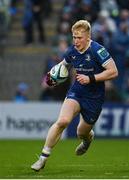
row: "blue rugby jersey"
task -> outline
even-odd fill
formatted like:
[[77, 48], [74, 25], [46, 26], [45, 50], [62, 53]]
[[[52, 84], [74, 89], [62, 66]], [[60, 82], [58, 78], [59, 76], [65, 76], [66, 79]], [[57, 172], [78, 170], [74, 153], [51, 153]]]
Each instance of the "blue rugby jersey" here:
[[[91, 75], [101, 73], [104, 69], [104, 67], [103, 66], [109, 62], [111, 58], [111, 56], [108, 52], [103, 46], [98, 43], [94, 41], [91, 41], [90, 47], [83, 53], [78, 52], [75, 48], [74, 45], [70, 46], [67, 51], [64, 55], [64, 58], [66, 62], [71, 64], [75, 69], [78, 74]], [[72, 85], [69, 91], [70, 94], [71, 92], [71, 97], [75, 95], [75, 94], [79, 97], [102, 98], [104, 98], [105, 93], [105, 89], [104, 82], [99, 82], [92, 84], [83, 85], [81, 84], [76, 80], [75, 81]]]

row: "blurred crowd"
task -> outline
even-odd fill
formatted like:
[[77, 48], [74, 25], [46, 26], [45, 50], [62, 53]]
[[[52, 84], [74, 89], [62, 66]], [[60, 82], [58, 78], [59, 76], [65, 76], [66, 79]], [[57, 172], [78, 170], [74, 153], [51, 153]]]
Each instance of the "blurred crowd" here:
[[[61, 59], [62, 55], [70, 44], [72, 40], [71, 33], [71, 27], [74, 22], [80, 19], [86, 19], [90, 21], [92, 25], [92, 39], [104, 45], [111, 54], [115, 61], [119, 71], [119, 75], [117, 79], [113, 81], [106, 81], [106, 101], [119, 102], [129, 102], [129, 0], [124, 1], [120, 0], [65, 0], [64, 3], [63, 9], [61, 9], [60, 14], [58, 21], [57, 31], [57, 35], [53, 41], [53, 46], [56, 47], [56, 59]], [[55, 54], [48, 58], [47, 71], [52, 67], [53, 63], [57, 63], [55, 59]]]
[[50, 15], [52, 11], [52, 5], [50, 0], [45, 1], [37, 0], [24, 0], [24, 6], [23, 23], [23, 28], [25, 32], [25, 44], [29, 44], [34, 42], [34, 25], [36, 24], [38, 32], [38, 36], [39, 36], [38, 40], [39, 42], [44, 44], [46, 42], [44, 26], [44, 19], [48, 18]]
[[[106, 81], [106, 101], [119, 102], [124, 102], [129, 103], [129, 0], [123, 1], [125, 0], [63, 0], [64, 5], [60, 10], [57, 21], [57, 32], [55, 36], [52, 40], [52, 50], [50, 55], [48, 55], [46, 67], [44, 74], [51, 69], [51, 67], [59, 62], [63, 54], [68, 47], [71, 43], [72, 39], [71, 34], [71, 27], [74, 22], [80, 19], [86, 19], [91, 22], [92, 28], [92, 39], [104, 45], [111, 54], [115, 61], [119, 72], [119, 75], [117, 79], [113, 81]], [[39, 42], [46, 44], [46, 39], [44, 31], [44, 19], [48, 18], [52, 15], [53, 7], [54, 0], [40, 1], [42, 0], [24, 0], [23, 28], [25, 33], [25, 44], [33, 43], [34, 39], [33, 34], [33, 26], [35, 22], [37, 25], [37, 29], [39, 33]], [[49, 87], [44, 83], [43, 91], [42, 91], [40, 96], [40, 100], [63, 100], [66, 92], [69, 85], [72, 80], [72, 74], [70, 79], [59, 87], [56, 87], [56, 90]], [[11, 2], [10, 11], [9, 11], [12, 15], [16, 13], [16, 5], [17, 1], [13, 0]]]

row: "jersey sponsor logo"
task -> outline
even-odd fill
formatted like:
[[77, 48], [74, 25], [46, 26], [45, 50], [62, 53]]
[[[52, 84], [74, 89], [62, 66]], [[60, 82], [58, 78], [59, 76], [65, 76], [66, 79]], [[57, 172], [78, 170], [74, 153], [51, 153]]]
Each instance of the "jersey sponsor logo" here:
[[100, 49], [97, 51], [97, 54], [101, 57], [99, 58], [104, 59], [108, 57], [109, 55], [109, 54], [105, 48], [104, 47]]
[[94, 68], [91, 68], [87, 69], [79, 67], [80, 68], [75, 68], [76, 71], [89, 72], [93, 72], [94, 70]]
[[85, 59], [86, 61], [90, 61], [91, 59], [90, 55], [88, 54], [86, 54]]

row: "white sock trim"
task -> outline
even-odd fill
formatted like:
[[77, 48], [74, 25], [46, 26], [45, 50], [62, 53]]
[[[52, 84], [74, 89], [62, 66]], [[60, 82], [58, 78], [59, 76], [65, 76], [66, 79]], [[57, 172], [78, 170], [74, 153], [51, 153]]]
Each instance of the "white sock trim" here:
[[46, 146], [46, 148], [45, 146], [42, 150], [42, 153], [49, 154], [51, 153], [51, 148], [50, 148]]
[[43, 160], [45, 160], [49, 157], [47, 157], [40, 155], [40, 158]]

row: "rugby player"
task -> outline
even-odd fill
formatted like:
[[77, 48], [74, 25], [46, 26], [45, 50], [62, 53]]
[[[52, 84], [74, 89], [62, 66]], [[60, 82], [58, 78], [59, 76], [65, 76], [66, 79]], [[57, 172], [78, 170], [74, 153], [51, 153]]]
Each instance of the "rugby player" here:
[[[71, 86], [62, 105], [59, 116], [56, 122], [50, 128], [41, 154], [38, 160], [30, 167], [34, 170], [38, 171], [45, 166], [47, 160], [50, 155], [52, 150], [55, 146], [59, 140], [61, 136], [63, 131], [69, 124], [73, 120], [76, 115], [80, 113], [80, 121], [77, 128], [77, 135], [82, 141], [80, 145], [78, 145], [75, 151], [76, 155], [83, 155], [88, 149], [94, 137], [93, 127], [97, 120], [101, 112], [104, 101], [105, 91], [104, 81], [113, 79], [118, 76], [118, 72], [117, 68], [113, 59], [107, 50], [103, 46], [96, 42], [91, 39], [91, 27], [90, 23], [86, 20], [78, 20], [72, 27], [73, 44], [69, 47], [64, 56], [61, 62], [65, 65], [71, 64], [76, 71], [76, 75], [75, 82]], [[56, 83], [51, 79], [48, 73], [47, 81], [48, 85], [52, 86]]]

